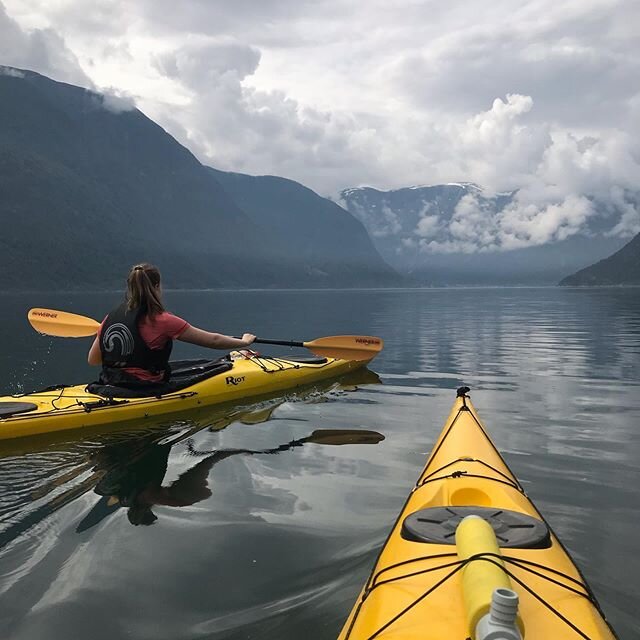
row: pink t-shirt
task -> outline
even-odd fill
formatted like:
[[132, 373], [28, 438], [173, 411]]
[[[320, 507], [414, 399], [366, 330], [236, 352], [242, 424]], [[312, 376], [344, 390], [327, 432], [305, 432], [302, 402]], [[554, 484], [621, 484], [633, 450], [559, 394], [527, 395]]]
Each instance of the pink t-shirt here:
[[[155, 350], [163, 348], [169, 339], [177, 339], [190, 325], [188, 322], [181, 318], [165, 311], [152, 317], [145, 315], [139, 324], [139, 331], [141, 336], [149, 348]], [[153, 374], [147, 370], [133, 367], [128, 367], [123, 370], [143, 380], [154, 381], [162, 381], [164, 374]], [[100, 336], [104, 319], [98, 331], [98, 336]]]

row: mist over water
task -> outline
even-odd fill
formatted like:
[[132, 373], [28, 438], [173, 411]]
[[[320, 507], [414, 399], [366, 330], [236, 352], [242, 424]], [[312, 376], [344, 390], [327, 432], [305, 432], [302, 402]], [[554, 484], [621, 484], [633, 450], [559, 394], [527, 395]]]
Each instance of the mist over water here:
[[[249, 330], [264, 338], [303, 340], [348, 333], [378, 335], [385, 339], [385, 349], [363, 374], [255, 404], [137, 428], [0, 443], [0, 636], [18, 640], [71, 637], [152, 639], [335, 638], [438, 434], [461, 383], [470, 386], [472, 398], [497, 447], [583, 571], [620, 638], [631, 640], [640, 634], [636, 611], [640, 599], [637, 506], [640, 502], [640, 396], [640, 298], [638, 289], [491, 288], [469, 289], [322, 291], [166, 292], [168, 307], [197, 326], [235, 335]], [[4, 393], [20, 393], [56, 383], [90, 381], [97, 373], [85, 364], [90, 341], [47, 338], [35, 334], [26, 321], [27, 309], [36, 306], [64, 309], [101, 319], [118, 301], [119, 294], [3, 294], [0, 309], [0, 369]], [[336, 429], [376, 431], [385, 438], [335, 444], [313, 435], [315, 431]], [[174, 357], [198, 357], [202, 350], [177, 343]], [[131, 506], [142, 493], [149, 508]], [[291, 351], [266, 347], [260, 351], [285, 355]]]

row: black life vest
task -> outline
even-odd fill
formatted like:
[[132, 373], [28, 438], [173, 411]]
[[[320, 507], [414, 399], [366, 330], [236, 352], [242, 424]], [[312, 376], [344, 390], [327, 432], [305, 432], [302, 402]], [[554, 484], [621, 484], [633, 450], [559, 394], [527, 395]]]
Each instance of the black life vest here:
[[169, 358], [172, 350], [173, 342], [170, 338], [162, 349], [150, 349], [139, 332], [139, 321], [146, 313], [141, 309], [128, 310], [127, 304], [124, 303], [109, 313], [102, 326], [99, 343], [102, 357], [102, 370], [99, 381], [103, 384], [119, 385], [142, 382], [140, 379], [122, 369], [131, 367], [143, 369], [155, 375], [162, 373], [166, 382], [170, 375]]

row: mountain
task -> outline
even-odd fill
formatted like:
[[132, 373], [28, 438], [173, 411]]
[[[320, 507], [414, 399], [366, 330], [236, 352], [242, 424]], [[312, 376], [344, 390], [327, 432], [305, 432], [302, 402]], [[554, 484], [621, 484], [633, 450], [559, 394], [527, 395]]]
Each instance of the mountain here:
[[[342, 209], [345, 223], [336, 227], [330, 265], [306, 246], [282, 240], [272, 243], [275, 234], [264, 233], [269, 223], [259, 225], [234, 200], [209, 168], [202, 165], [188, 150], [138, 110], [111, 97], [52, 80], [33, 72], [0, 66], [0, 216], [5, 230], [0, 239], [0, 289], [121, 288], [130, 264], [144, 260], [154, 262], [162, 269], [167, 287], [218, 287], [359, 286], [372, 281], [369, 269], [392, 280], [399, 278], [382, 260], [371, 244], [366, 248], [360, 224]], [[313, 213], [319, 219], [330, 214], [318, 207]], [[298, 206], [282, 198], [279, 202], [283, 208]], [[296, 210], [299, 218], [312, 214], [305, 209]], [[355, 262], [351, 244], [361, 249]], [[340, 215], [331, 210], [331, 225]], [[322, 237], [326, 247], [330, 238]]]
[[559, 284], [566, 286], [622, 285], [640, 285], [640, 234], [638, 234], [621, 249], [609, 257], [581, 270], [574, 274], [563, 279]]
[[332, 201], [322, 197], [306, 187], [289, 179], [273, 176], [253, 176], [210, 169], [211, 173], [254, 224], [261, 229], [261, 235], [272, 248], [276, 249], [283, 263], [296, 262], [298, 256], [304, 256], [305, 269], [311, 274], [334, 282], [359, 280], [365, 286], [400, 285], [403, 281], [380, 257], [362, 223]]
[[[493, 236], [488, 235], [486, 221], [496, 217], [512, 201], [514, 193], [505, 193], [489, 196], [479, 186], [472, 183], [452, 183], [440, 185], [407, 187], [386, 192], [366, 186], [341, 191], [339, 202], [365, 225], [382, 257], [398, 271], [411, 276], [415, 283], [427, 285], [537, 285], [556, 284], [562, 277], [612, 253], [621, 247], [625, 240], [604, 235], [603, 221], [596, 220], [587, 234], [572, 236], [562, 241], [507, 251], [487, 250]], [[473, 216], [466, 210], [473, 207]]]

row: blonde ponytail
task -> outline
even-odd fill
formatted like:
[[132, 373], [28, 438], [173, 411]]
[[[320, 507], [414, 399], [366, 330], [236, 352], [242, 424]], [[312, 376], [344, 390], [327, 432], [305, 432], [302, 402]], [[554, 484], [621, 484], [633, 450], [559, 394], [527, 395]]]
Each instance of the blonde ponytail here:
[[156, 266], [146, 263], [141, 263], [131, 268], [127, 280], [127, 309], [131, 310], [140, 308], [143, 312], [152, 317], [164, 311], [164, 306], [161, 299], [160, 284], [160, 272]]

